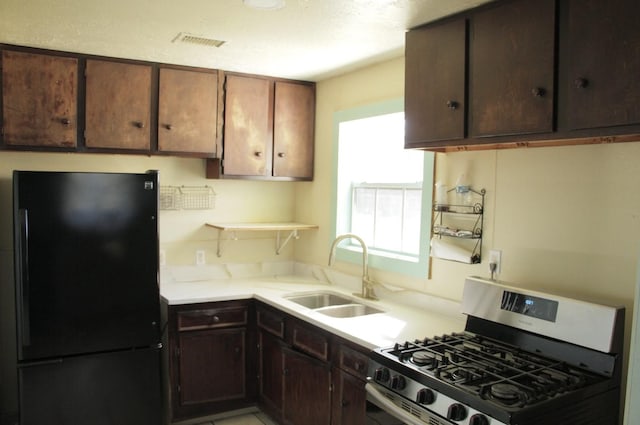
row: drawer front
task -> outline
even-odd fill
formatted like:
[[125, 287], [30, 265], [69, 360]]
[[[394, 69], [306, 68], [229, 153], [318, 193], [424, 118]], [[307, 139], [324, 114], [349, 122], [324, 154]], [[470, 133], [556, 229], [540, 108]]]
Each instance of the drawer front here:
[[339, 368], [348, 372], [362, 379], [366, 379], [368, 367], [368, 356], [345, 345], [341, 345], [339, 349]]
[[284, 338], [285, 322], [284, 316], [278, 314], [270, 310], [263, 309], [259, 308], [257, 311], [257, 323], [258, 327], [280, 338]]
[[180, 331], [241, 326], [247, 325], [248, 315], [247, 307], [228, 307], [226, 308], [216, 308], [182, 311], [178, 313], [178, 330]]
[[292, 331], [292, 345], [297, 348], [323, 361], [327, 361], [329, 357], [329, 340], [327, 335], [320, 331], [308, 328], [297, 323], [294, 323]]

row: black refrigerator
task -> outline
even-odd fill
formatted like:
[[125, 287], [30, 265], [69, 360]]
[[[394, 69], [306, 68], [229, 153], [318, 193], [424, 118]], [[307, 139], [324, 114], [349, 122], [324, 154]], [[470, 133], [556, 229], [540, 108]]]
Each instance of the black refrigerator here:
[[13, 171], [13, 202], [19, 407], [21, 425], [156, 425], [162, 424], [160, 362], [160, 325], [158, 271], [158, 173], [154, 172], [136, 174], [108, 173]]

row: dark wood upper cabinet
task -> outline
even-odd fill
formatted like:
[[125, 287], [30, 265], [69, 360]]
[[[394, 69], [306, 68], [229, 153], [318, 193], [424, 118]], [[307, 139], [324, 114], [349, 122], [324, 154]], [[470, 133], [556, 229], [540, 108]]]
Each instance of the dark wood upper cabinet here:
[[555, 0], [518, 0], [508, 2], [493, 8], [480, 11], [471, 17], [469, 64], [470, 137], [479, 137], [553, 132], [554, 128], [554, 110], [555, 32], [556, 13]]
[[226, 76], [223, 169], [224, 175], [251, 176], [271, 175], [273, 104], [273, 85], [268, 79], [231, 75]]
[[637, 21], [640, 14], [640, 2], [636, 0], [568, 0], [566, 53], [568, 62], [566, 77], [562, 82], [567, 95], [567, 125], [571, 130], [636, 124], [640, 123], [640, 26]]
[[217, 120], [218, 108], [218, 75], [217, 71], [209, 72], [200, 72], [182, 69], [160, 68], [159, 73], [158, 130], [158, 150], [165, 152], [196, 153], [214, 156], [216, 152]]
[[273, 153], [273, 177], [291, 177], [305, 179], [313, 179], [315, 115], [315, 86], [310, 84], [276, 81], [275, 86], [274, 126], [273, 141], [274, 146]]
[[3, 50], [2, 55], [2, 109], [4, 144], [11, 146], [23, 146], [65, 148], [75, 148], [77, 144], [77, 134], [78, 60], [74, 58]]
[[150, 151], [151, 146], [150, 140], [151, 112], [151, 91], [152, 69], [151, 65], [146, 65], [88, 59], [86, 65], [86, 118], [85, 143], [88, 148], [96, 148], [138, 150]]
[[442, 140], [461, 139], [465, 137], [465, 123], [466, 95], [465, 91], [466, 41], [467, 23], [463, 18], [445, 23], [423, 28], [408, 32], [406, 36], [405, 89], [405, 146], [409, 148], [421, 143]]
[[309, 180], [313, 178], [315, 96], [315, 88], [313, 84], [275, 80], [267, 78], [235, 75], [227, 75], [225, 89], [225, 118], [222, 175], [229, 176], [275, 178]]

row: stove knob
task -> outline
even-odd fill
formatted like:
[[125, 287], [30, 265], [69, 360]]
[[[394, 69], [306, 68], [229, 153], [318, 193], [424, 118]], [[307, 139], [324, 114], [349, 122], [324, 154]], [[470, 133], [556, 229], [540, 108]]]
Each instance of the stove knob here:
[[464, 405], [457, 403], [453, 403], [455, 404], [450, 405], [448, 409], [447, 415], [447, 419], [458, 421], [464, 420], [467, 416], [467, 410]]
[[406, 384], [405, 378], [403, 376], [399, 375], [394, 375], [391, 379], [391, 388], [397, 390], [401, 390], [405, 388]]
[[375, 381], [381, 382], [383, 383], [388, 381], [390, 377], [390, 374], [389, 369], [382, 367], [376, 369], [374, 373], [374, 377]]
[[419, 404], [428, 405], [432, 404], [435, 400], [435, 394], [432, 390], [427, 388], [420, 389], [417, 395], [417, 401]]
[[485, 416], [481, 414], [475, 414], [470, 418], [469, 425], [489, 425], [489, 421], [486, 416]]

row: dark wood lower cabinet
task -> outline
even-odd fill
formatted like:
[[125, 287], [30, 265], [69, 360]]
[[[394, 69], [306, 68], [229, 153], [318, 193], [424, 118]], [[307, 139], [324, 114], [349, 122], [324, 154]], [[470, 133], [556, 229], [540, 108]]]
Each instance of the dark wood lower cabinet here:
[[366, 419], [366, 400], [365, 381], [357, 378], [339, 369], [334, 368], [332, 377], [333, 383], [332, 410], [332, 425], [365, 425]]
[[246, 407], [254, 404], [256, 395], [254, 378], [256, 374], [254, 351], [246, 348], [255, 345], [255, 334], [252, 322], [252, 303], [245, 301], [228, 301], [230, 302], [207, 303], [173, 306], [168, 307], [168, 348], [170, 383], [171, 419], [175, 421]]
[[256, 405], [276, 422], [283, 425], [365, 425], [366, 403], [365, 384], [368, 357], [367, 350], [313, 325], [260, 302], [246, 301], [226, 301], [224, 302], [168, 306], [168, 361], [170, 376], [171, 420], [175, 422]]
[[259, 397], [264, 411], [276, 418], [280, 418], [282, 411], [284, 362], [283, 361], [283, 343], [281, 340], [267, 332], [260, 331], [258, 334], [259, 378]]
[[288, 425], [329, 425], [331, 421], [331, 372], [329, 364], [315, 359], [311, 357], [288, 348], [283, 348], [283, 355], [284, 362], [283, 415], [284, 423]]
[[180, 404], [184, 405], [204, 403], [244, 398], [246, 393], [245, 358], [245, 338], [246, 334], [243, 328], [230, 329], [207, 331], [186, 332], [180, 335], [180, 368], [179, 372]]

